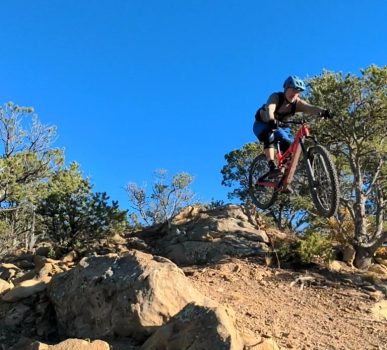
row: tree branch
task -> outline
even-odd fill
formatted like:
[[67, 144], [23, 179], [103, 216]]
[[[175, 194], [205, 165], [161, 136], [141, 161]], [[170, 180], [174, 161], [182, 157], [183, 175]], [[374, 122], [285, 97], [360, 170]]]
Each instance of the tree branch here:
[[377, 181], [378, 177], [384, 162], [383, 158], [381, 157], [379, 161], [379, 163], [375, 172], [372, 180], [367, 191], [363, 194], [367, 197], [368, 197], [372, 190], [376, 181]]
[[354, 210], [352, 204], [353, 204], [351, 200], [347, 199], [341, 197], [339, 202], [343, 204], [345, 208], [347, 208], [350, 214], [353, 221], [354, 223], [355, 221], [355, 215]]

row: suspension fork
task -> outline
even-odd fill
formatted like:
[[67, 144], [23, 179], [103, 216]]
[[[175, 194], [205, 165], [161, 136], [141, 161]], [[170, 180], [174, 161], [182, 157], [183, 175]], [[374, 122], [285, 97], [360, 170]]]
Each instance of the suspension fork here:
[[[309, 183], [314, 186], [314, 185], [316, 182], [310, 160], [309, 161], [308, 154], [308, 150], [307, 150], [304, 142], [304, 138], [301, 138], [300, 140], [300, 144], [304, 157], [304, 163], [306, 170]], [[313, 137], [309, 136], [306, 137], [308, 138], [312, 138], [316, 145], [317, 144], [317, 140]]]

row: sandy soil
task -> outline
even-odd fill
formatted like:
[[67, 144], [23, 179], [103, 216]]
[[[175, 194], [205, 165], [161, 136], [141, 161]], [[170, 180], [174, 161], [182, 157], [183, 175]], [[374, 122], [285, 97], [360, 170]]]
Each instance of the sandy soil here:
[[326, 269], [316, 267], [311, 270], [298, 271], [270, 268], [261, 265], [251, 259], [234, 259], [230, 261], [211, 266], [184, 268], [185, 272], [195, 287], [204, 294], [226, 306], [230, 306], [236, 313], [239, 328], [246, 334], [252, 333], [258, 338], [264, 336], [273, 337], [281, 349], [320, 350], [387, 349], [387, 320], [378, 318], [371, 312], [375, 303], [386, 297], [362, 276], [355, 272], [331, 272]]

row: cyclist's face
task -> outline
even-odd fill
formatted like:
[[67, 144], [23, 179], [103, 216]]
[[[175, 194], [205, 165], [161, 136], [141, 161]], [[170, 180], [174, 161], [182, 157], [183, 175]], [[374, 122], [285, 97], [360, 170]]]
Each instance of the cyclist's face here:
[[285, 94], [288, 101], [293, 102], [299, 97], [300, 91], [296, 89], [292, 88], [287, 88]]

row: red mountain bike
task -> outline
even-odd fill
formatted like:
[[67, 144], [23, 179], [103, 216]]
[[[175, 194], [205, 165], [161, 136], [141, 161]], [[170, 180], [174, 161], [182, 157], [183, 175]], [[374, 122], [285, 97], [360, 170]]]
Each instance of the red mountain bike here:
[[[249, 192], [253, 202], [258, 208], [267, 209], [274, 203], [279, 192], [286, 192], [290, 183], [291, 183], [301, 155], [303, 153], [303, 162], [306, 172], [308, 181], [308, 185], [313, 202], [319, 214], [324, 217], [329, 217], [335, 214], [337, 210], [339, 202], [339, 184], [336, 170], [328, 150], [319, 144], [315, 137], [311, 136], [306, 120], [302, 119], [303, 120], [287, 122], [286, 124], [298, 124], [300, 127], [296, 134], [293, 142], [285, 153], [281, 153], [280, 148], [278, 143], [276, 156], [278, 166], [282, 173], [278, 178], [272, 179], [265, 176], [269, 171], [268, 163], [264, 154], [259, 155], [253, 161], [249, 173]], [[305, 142], [306, 138], [313, 140], [313, 144], [307, 148]]]

